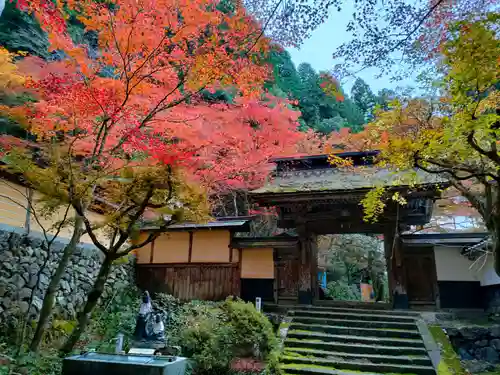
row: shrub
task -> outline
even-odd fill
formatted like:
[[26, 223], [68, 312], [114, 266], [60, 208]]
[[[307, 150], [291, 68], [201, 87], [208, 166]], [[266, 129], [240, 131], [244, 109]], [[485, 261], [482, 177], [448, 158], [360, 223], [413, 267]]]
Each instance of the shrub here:
[[42, 375], [58, 375], [61, 373], [62, 361], [55, 350], [45, 350], [44, 353], [37, 354], [31, 353], [20, 353], [19, 357], [16, 354], [17, 348], [0, 343], [0, 375], [17, 374]]
[[280, 363], [279, 358], [281, 353], [280, 350], [276, 349], [269, 353], [267, 360], [267, 365], [263, 373], [263, 375], [283, 375], [284, 373], [280, 366]]
[[277, 347], [277, 340], [273, 332], [272, 325], [264, 315], [258, 312], [252, 304], [237, 300], [229, 299], [222, 303], [194, 301], [181, 306], [176, 300], [166, 296], [162, 296], [153, 302], [159, 306], [164, 306], [168, 311], [170, 324], [169, 331], [170, 344], [181, 346], [183, 355], [191, 358], [196, 364], [195, 374], [215, 374], [222, 375], [229, 372], [231, 362], [234, 358], [251, 356], [265, 358]]
[[[233, 326], [235, 334], [235, 355], [240, 356], [247, 356], [251, 355], [263, 358], [266, 358], [269, 353], [277, 347], [277, 340], [273, 331], [273, 327], [270, 321], [261, 313], [256, 310], [253, 304], [244, 302], [240, 300], [232, 300], [228, 299], [223, 303], [223, 308], [228, 317], [229, 323]], [[257, 348], [257, 353], [254, 352]]]
[[140, 301], [139, 293], [134, 287], [118, 294], [109, 300], [105, 301], [95, 310], [91, 324], [84, 336], [83, 341], [86, 341], [87, 345], [101, 352], [114, 352], [116, 343], [115, 338], [120, 333], [124, 334], [124, 349], [128, 348], [132, 340], [135, 329], [136, 320], [139, 309]]
[[361, 294], [359, 289], [357, 285], [350, 285], [344, 282], [340, 281], [332, 281], [327, 284], [327, 288], [325, 294], [329, 297], [335, 300], [358, 301], [361, 299]]
[[222, 309], [202, 305], [194, 306], [187, 306], [185, 310], [190, 311], [190, 314], [186, 315], [180, 327], [180, 334], [177, 338], [178, 344], [183, 348], [183, 355], [191, 358], [195, 361], [197, 373], [213, 373], [222, 374], [226, 372], [233, 357], [234, 329], [228, 322], [227, 317]]

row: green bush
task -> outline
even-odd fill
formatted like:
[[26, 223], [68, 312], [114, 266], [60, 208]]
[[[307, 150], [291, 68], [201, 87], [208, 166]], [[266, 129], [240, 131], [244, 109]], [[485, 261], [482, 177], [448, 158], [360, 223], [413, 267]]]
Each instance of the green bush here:
[[20, 353], [20, 356], [16, 355], [16, 349], [15, 347], [0, 343], [0, 375], [17, 374], [42, 375], [58, 375], [61, 373], [62, 365], [62, 361], [55, 350], [45, 350], [44, 353], [37, 354], [31, 353]]
[[280, 366], [280, 363], [279, 358], [281, 353], [280, 350], [276, 349], [269, 353], [269, 354], [267, 358], [267, 364], [265, 369], [262, 375], [283, 375], [284, 373]]
[[[259, 313], [251, 303], [229, 299], [221, 303], [195, 301], [181, 305], [174, 299], [163, 295], [156, 298], [154, 302], [157, 308], [162, 308], [168, 312], [170, 325], [168, 331], [170, 344], [181, 346], [183, 355], [193, 359], [196, 367], [195, 374], [216, 374], [221, 375], [229, 373], [231, 361], [237, 357], [259, 357], [263, 359], [270, 359], [270, 355], [277, 347], [277, 340], [273, 332], [271, 323], [263, 314]], [[279, 374], [274, 372], [268, 374]]]
[[[153, 301], [154, 308], [166, 312], [166, 333], [169, 345], [181, 346], [182, 355], [191, 358], [195, 367], [193, 373], [197, 375], [218, 375], [231, 374], [230, 368], [232, 360], [238, 357], [254, 357], [266, 360], [268, 364], [265, 375], [280, 375], [278, 364], [277, 339], [273, 332], [271, 322], [250, 303], [231, 299], [221, 302], [192, 301], [184, 304], [171, 296], [158, 294]], [[89, 349], [93, 348], [101, 352], [114, 352], [116, 334], [125, 334], [125, 349], [127, 350], [133, 337], [137, 315], [140, 303], [140, 295], [134, 289], [126, 293], [121, 293], [101, 303], [92, 316], [92, 321], [81, 341], [79, 347]], [[74, 322], [55, 319], [51, 328], [46, 335], [47, 342], [42, 348], [40, 355], [27, 355], [23, 353], [18, 357], [14, 355], [16, 350], [14, 345], [0, 347], [0, 354], [13, 358], [14, 369], [25, 370], [34, 375], [54, 375], [60, 373], [61, 360], [57, 356], [58, 341], [69, 333]], [[9, 373], [9, 368], [0, 365], [0, 375]]]
[[179, 328], [180, 333], [178, 337], [173, 338], [181, 347], [184, 355], [194, 360], [196, 367], [197, 373], [213, 373], [222, 374], [227, 371], [233, 357], [234, 329], [229, 323], [226, 315], [222, 309], [214, 307], [210, 307], [202, 305], [185, 306], [185, 311], [190, 313], [185, 316]]
[[90, 326], [83, 337], [83, 341], [86, 342], [86, 346], [98, 350], [96, 351], [113, 353], [115, 349], [117, 335], [120, 333], [124, 334], [124, 349], [128, 349], [134, 334], [137, 315], [139, 310], [140, 301], [140, 297], [138, 292], [135, 288], [131, 288], [102, 303], [94, 312]]
[[237, 356], [253, 356], [262, 358], [266, 358], [269, 353], [277, 347], [277, 341], [271, 322], [261, 313], [257, 311], [252, 303], [246, 303], [240, 300], [232, 300], [228, 299], [223, 303], [223, 308], [228, 317], [229, 323], [233, 326], [235, 333], [235, 351]]
[[357, 285], [350, 285], [344, 282], [340, 281], [332, 281], [327, 284], [327, 288], [325, 294], [330, 298], [336, 300], [355, 301], [359, 301], [361, 298], [361, 293]]

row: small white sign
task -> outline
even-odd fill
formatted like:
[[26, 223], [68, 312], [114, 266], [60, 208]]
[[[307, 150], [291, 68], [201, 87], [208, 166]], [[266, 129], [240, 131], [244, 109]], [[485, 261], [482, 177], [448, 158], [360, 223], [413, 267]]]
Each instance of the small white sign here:
[[262, 303], [261, 298], [262, 297], [256, 297], [256, 301], [255, 304], [257, 311], [261, 312]]

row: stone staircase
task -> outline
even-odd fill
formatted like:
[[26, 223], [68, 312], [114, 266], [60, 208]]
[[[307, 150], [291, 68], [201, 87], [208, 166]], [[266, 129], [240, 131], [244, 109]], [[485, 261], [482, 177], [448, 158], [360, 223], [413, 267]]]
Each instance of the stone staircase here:
[[390, 374], [437, 375], [419, 330], [418, 314], [413, 312], [337, 307], [324, 307], [296, 306], [288, 313], [292, 319], [288, 330], [280, 363], [285, 374], [310, 375], [369, 375]]

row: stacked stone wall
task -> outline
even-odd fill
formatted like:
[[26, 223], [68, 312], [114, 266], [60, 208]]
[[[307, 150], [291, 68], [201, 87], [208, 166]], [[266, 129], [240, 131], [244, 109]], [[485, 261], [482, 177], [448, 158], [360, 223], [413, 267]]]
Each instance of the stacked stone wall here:
[[[36, 318], [42, 306], [42, 299], [52, 274], [55, 270], [67, 241], [58, 238], [49, 248], [41, 235], [34, 233], [27, 235], [19, 228], [1, 226], [0, 231], [0, 322], [7, 322], [16, 317], [25, 316], [28, 311], [30, 298], [33, 292], [33, 299], [30, 311], [30, 318]], [[74, 319], [79, 309], [83, 304], [96, 276], [104, 255], [94, 246], [82, 245], [76, 249], [64, 274], [57, 294], [55, 310], [57, 316], [64, 319]], [[103, 298], [107, 298], [134, 285], [134, 269], [131, 259], [115, 265], [107, 283]]]

